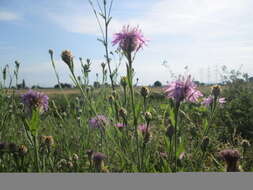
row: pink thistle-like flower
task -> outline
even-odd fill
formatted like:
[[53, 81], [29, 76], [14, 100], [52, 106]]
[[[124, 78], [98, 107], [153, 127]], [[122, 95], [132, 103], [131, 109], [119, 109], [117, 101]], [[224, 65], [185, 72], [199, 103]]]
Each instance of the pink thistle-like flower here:
[[90, 119], [88, 123], [91, 128], [96, 128], [100, 129], [104, 127], [108, 122], [107, 118], [103, 115], [98, 115]]
[[120, 129], [121, 129], [127, 126], [122, 123], [118, 123], [114, 125], [116, 126], [115, 127], [119, 128]]
[[141, 30], [137, 27], [135, 27], [131, 28], [128, 24], [127, 26], [123, 26], [122, 31], [118, 33], [114, 34], [114, 38], [112, 42], [113, 45], [119, 44], [120, 49], [121, 49], [125, 52], [129, 53], [129, 54], [135, 51], [136, 52], [145, 45], [147, 41], [144, 37]]
[[[210, 96], [206, 98], [205, 97], [202, 103], [203, 105], [208, 106], [212, 104], [213, 104], [214, 100], [214, 97], [212, 96]], [[226, 102], [225, 98], [219, 98], [218, 101], [218, 103], [223, 104], [227, 103]]]
[[28, 111], [32, 111], [32, 109], [37, 109], [41, 112], [47, 111], [48, 109], [48, 101], [49, 97], [46, 95], [44, 93], [31, 90], [28, 91], [28, 92], [22, 95], [21, 96], [22, 102], [25, 106]]
[[149, 130], [149, 129], [146, 124], [140, 124], [138, 127], [139, 130], [144, 134], [150, 131]]
[[196, 102], [199, 97], [203, 96], [203, 95], [200, 91], [196, 89], [197, 87], [197, 85], [192, 81], [191, 76], [190, 74], [186, 79], [183, 77], [169, 84], [165, 89], [165, 93], [166, 93], [168, 98], [170, 98], [174, 99], [178, 103], [185, 100], [191, 102]]

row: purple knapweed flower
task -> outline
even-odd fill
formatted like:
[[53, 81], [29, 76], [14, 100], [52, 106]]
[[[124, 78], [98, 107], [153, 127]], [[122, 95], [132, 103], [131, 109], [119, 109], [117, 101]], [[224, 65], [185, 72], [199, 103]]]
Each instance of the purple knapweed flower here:
[[114, 38], [112, 42], [113, 45], [119, 44], [119, 48], [121, 49], [125, 52], [131, 54], [132, 52], [136, 52], [145, 45], [147, 41], [144, 37], [141, 30], [137, 27], [133, 27], [133, 28], [128, 25], [127, 26], [123, 26], [122, 31], [118, 33], [114, 34]]
[[150, 131], [149, 130], [149, 129], [147, 125], [145, 124], [140, 124], [138, 127], [139, 130], [144, 134]]
[[108, 122], [107, 118], [103, 115], [98, 115], [90, 119], [88, 123], [90, 125], [88, 126], [92, 128], [96, 128], [100, 129], [104, 127]]
[[124, 128], [126, 125], [122, 123], [117, 123], [116, 125], [115, 123], [115, 127], [119, 128], [120, 129]]
[[203, 96], [203, 95], [200, 91], [196, 89], [197, 87], [197, 85], [192, 81], [191, 76], [190, 74], [186, 79], [183, 76], [181, 79], [181, 77], [177, 80], [169, 84], [165, 89], [165, 93], [166, 93], [168, 98], [170, 98], [174, 99], [178, 103], [185, 100], [191, 102], [196, 102], [199, 97]]
[[[210, 97], [204, 98], [204, 100], [202, 102], [203, 105], [208, 106], [212, 104], [213, 104], [214, 100], [214, 97], [212, 96], [208, 96]], [[218, 101], [218, 103], [223, 104], [227, 103], [226, 102], [225, 98], [219, 98]]]
[[48, 101], [49, 97], [45, 94], [44, 93], [31, 90], [28, 91], [28, 92], [22, 95], [21, 96], [22, 102], [25, 106], [25, 107], [28, 111], [32, 111], [34, 109], [38, 109], [41, 113], [47, 111], [48, 109]]

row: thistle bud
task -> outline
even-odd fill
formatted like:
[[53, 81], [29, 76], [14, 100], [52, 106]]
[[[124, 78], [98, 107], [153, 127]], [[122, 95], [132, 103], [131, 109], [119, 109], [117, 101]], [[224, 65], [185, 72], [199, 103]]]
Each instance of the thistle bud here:
[[54, 145], [54, 140], [52, 136], [46, 136], [45, 139], [45, 144], [49, 147], [50, 147]]
[[125, 76], [121, 78], [120, 83], [123, 88], [125, 88], [127, 85], [127, 76], [126, 78]]
[[216, 85], [212, 87], [212, 95], [217, 98], [220, 94], [221, 90], [221, 89], [219, 85]]
[[21, 145], [20, 147], [19, 145], [18, 151], [20, 156], [23, 156], [27, 154], [28, 150], [28, 149], [25, 145]]
[[149, 94], [150, 92], [148, 88], [146, 87], [142, 87], [141, 90], [141, 94], [145, 99]]
[[148, 123], [149, 122], [152, 120], [152, 114], [149, 112], [145, 112], [144, 117], [145, 115], [145, 119]]
[[119, 109], [119, 115], [124, 119], [126, 119], [127, 115], [127, 113], [126, 109], [124, 109], [123, 107]]
[[71, 52], [72, 51], [66, 50], [62, 52], [61, 56], [62, 60], [66, 63], [72, 72], [73, 72], [73, 56]]

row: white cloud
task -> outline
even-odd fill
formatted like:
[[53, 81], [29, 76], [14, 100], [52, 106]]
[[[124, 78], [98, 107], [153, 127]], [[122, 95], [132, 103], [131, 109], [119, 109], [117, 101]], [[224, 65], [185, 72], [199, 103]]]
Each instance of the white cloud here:
[[[216, 65], [219, 67], [226, 65], [237, 68], [242, 64], [244, 65], [244, 70], [252, 73], [253, 68], [252, 64], [253, 58], [252, 54], [253, 50], [253, 24], [251, 21], [253, 14], [252, 10], [253, 4], [253, 0], [156, 0], [147, 10], [143, 11], [136, 17], [123, 19], [120, 11], [117, 11], [117, 7], [114, 7], [115, 13], [110, 29], [111, 33], [117, 32], [124, 24], [139, 25], [142, 29], [144, 33], [150, 40], [149, 47], [144, 49], [144, 53], [136, 61], [136, 70], [143, 79], [144, 83], [151, 83], [157, 79], [165, 81], [168, 80], [168, 72], [161, 66], [162, 60], [168, 60], [171, 69], [177, 73], [183, 72], [184, 66], [188, 65], [192, 73], [198, 78], [208, 81], [206, 71], [209, 66], [213, 70]], [[88, 7], [75, 9], [72, 8], [69, 12], [75, 14], [55, 13], [50, 15], [53, 20], [70, 32], [98, 35], [99, 33], [98, 27], [94, 17]], [[199, 72], [205, 69], [205, 74]]]
[[0, 21], [9, 21], [18, 20], [19, 18], [19, 16], [15, 13], [7, 11], [0, 11]]

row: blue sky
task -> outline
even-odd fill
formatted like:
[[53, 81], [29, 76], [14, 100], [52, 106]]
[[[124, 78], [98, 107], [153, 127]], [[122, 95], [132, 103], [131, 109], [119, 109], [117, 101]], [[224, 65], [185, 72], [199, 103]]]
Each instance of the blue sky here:
[[[139, 53], [134, 66], [141, 84], [149, 85], [158, 79], [164, 83], [171, 80], [170, 70], [176, 74], [183, 74], [187, 65], [190, 73], [198, 80], [214, 82], [219, 82], [219, 77], [214, 72], [217, 67], [219, 71], [221, 66], [225, 65], [232, 69], [237, 69], [242, 65], [242, 71], [253, 74], [253, 11], [253, 0], [158, 0], [114, 0], [112, 14], [113, 18], [110, 30], [110, 35], [120, 30], [123, 25], [128, 24], [135, 26], [139, 25], [146, 37], [150, 40], [148, 45]], [[70, 82], [68, 69], [60, 59], [61, 50], [70, 49], [76, 57], [90, 58], [93, 62], [91, 77], [91, 81], [95, 80], [96, 73], [101, 73], [100, 65], [103, 60], [103, 49], [97, 39], [99, 32], [94, 16], [87, 0], [42, 0], [38, 1], [32, 0], [0, 0], [0, 68], [7, 64], [14, 65], [14, 60], [21, 61], [20, 79], [24, 78], [29, 85], [36, 84], [43, 86], [50, 86], [57, 83], [51, 66], [48, 51], [51, 47], [54, 51], [61, 82]], [[163, 60], [167, 60], [168, 68], [162, 66]], [[124, 64], [119, 72], [124, 76]], [[77, 74], [80, 67], [78, 60], [76, 66]], [[208, 77], [208, 67], [211, 72]]]

